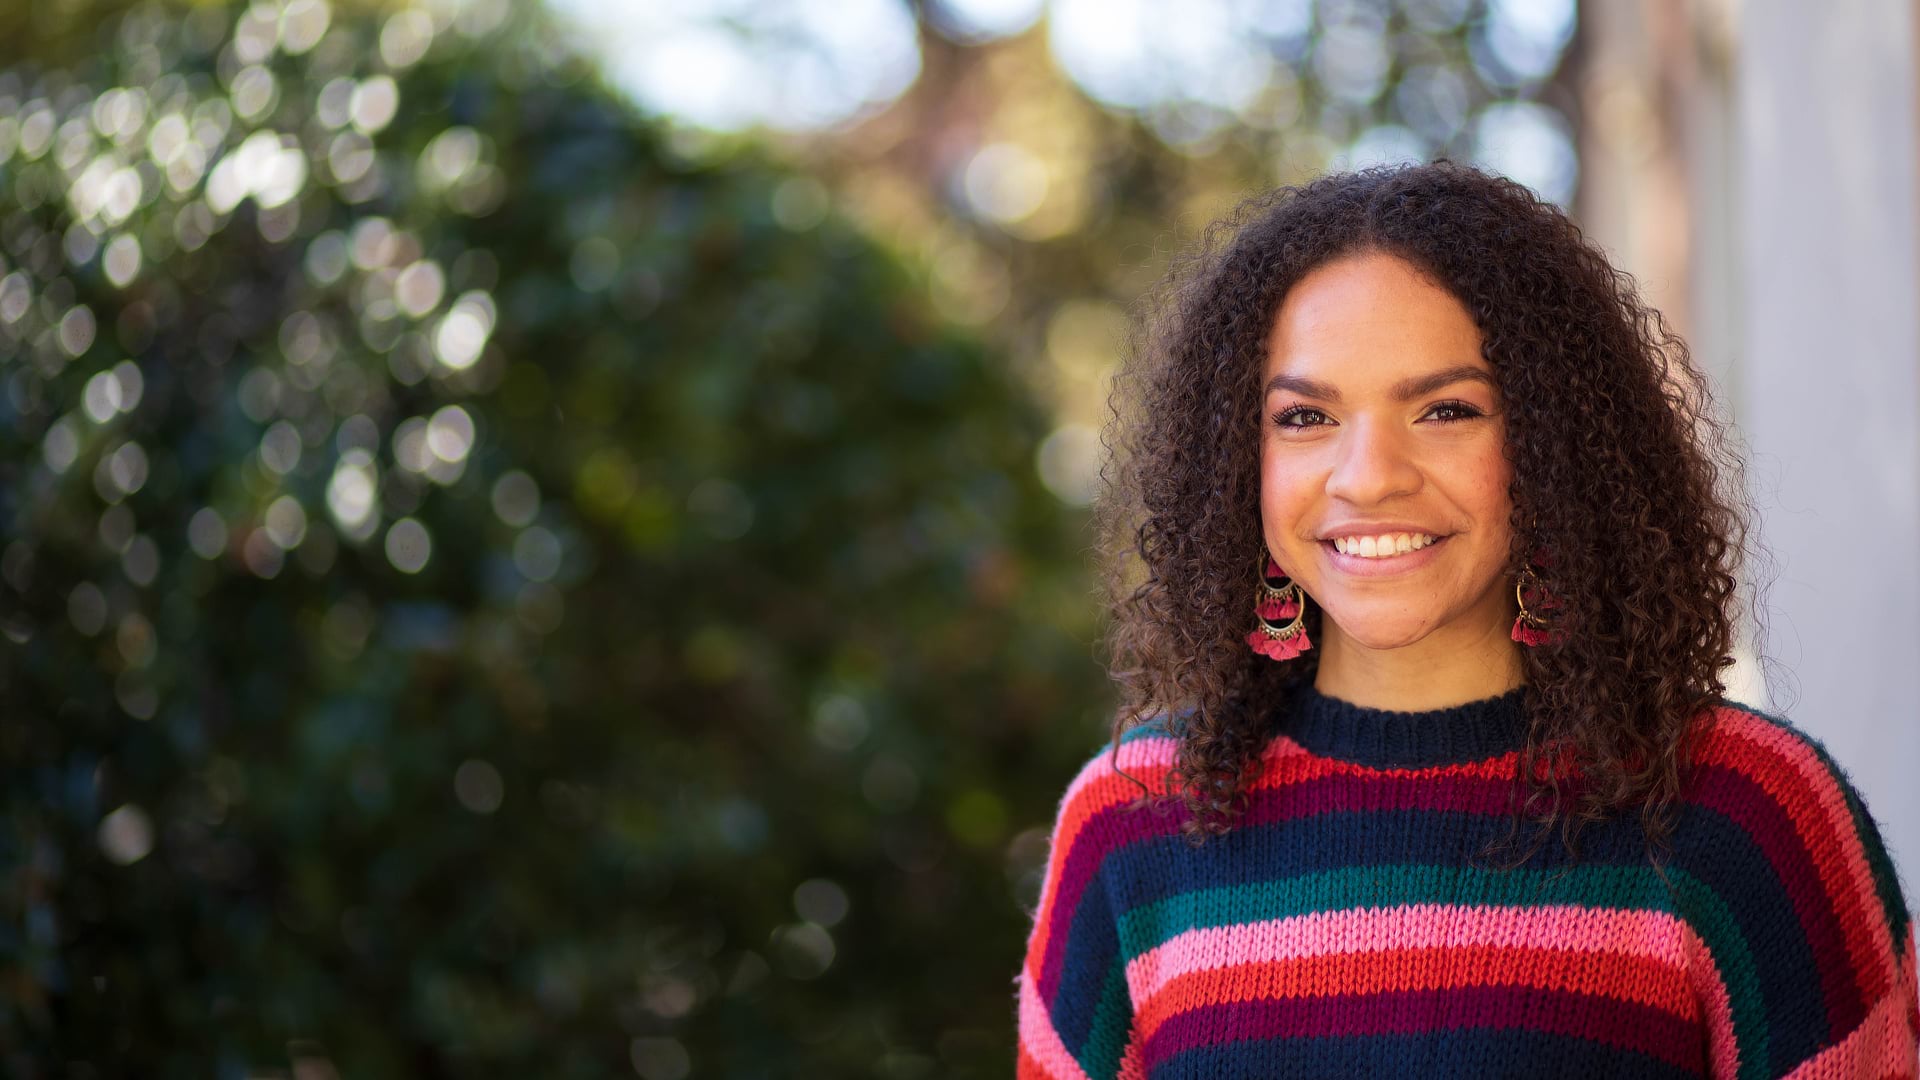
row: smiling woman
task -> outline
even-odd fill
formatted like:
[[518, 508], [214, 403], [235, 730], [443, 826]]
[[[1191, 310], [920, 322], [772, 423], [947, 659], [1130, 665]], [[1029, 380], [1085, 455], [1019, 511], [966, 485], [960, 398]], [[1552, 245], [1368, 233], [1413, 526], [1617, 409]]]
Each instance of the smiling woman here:
[[1824, 746], [1786, 720], [1725, 698], [1746, 529], [1735, 457], [1685, 347], [1560, 210], [1512, 182], [1442, 161], [1335, 175], [1252, 199], [1174, 272], [1118, 385], [1102, 513], [1112, 594], [1111, 670], [1126, 695], [1110, 740], [1065, 788], [1016, 991], [1022, 1077], [1372, 1076], [1400, 1069], [1426, 1076], [1886, 1077], [1916, 1074], [1915, 950], [1907, 907], [1873, 816]]
[[1498, 383], [1472, 317], [1453, 295], [1399, 256], [1370, 251], [1331, 262], [1302, 277], [1280, 306], [1265, 353], [1267, 401], [1272, 421], [1261, 437], [1261, 513], [1268, 552], [1332, 618], [1327, 620], [1316, 685], [1350, 699], [1399, 708], [1482, 697], [1520, 684], [1520, 657], [1500, 630], [1511, 620], [1510, 591], [1502, 588], [1511, 541], [1508, 461]]

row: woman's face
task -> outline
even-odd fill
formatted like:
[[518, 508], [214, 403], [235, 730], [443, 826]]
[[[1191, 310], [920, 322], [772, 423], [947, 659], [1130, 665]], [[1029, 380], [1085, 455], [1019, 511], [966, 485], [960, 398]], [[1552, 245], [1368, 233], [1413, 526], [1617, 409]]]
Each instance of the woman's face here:
[[1261, 512], [1268, 551], [1347, 637], [1372, 650], [1413, 644], [1441, 627], [1472, 635], [1504, 632], [1513, 615], [1511, 580], [1503, 573], [1510, 542], [1510, 462], [1504, 457], [1504, 410], [1492, 370], [1481, 354], [1482, 336], [1459, 300], [1397, 256], [1366, 252], [1337, 260], [1306, 275], [1289, 291], [1271, 329], [1263, 383]]

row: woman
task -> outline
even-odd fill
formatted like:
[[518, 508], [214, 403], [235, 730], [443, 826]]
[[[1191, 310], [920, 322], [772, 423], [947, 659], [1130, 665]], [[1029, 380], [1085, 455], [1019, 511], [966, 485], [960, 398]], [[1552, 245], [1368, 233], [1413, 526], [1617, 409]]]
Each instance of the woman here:
[[1113, 669], [1126, 697], [1110, 744], [1088, 761], [1063, 795], [1016, 997], [1021, 1077], [1591, 1076], [1912, 1077], [1916, 1069], [1915, 949], [1906, 906], [1874, 819], [1823, 746], [1784, 720], [1723, 698], [1746, 529], [1738, 466], [1684, 346], [1564, 215], [1512, 182], [1439, 162], [1336, 175], [1253, 199], [1178, 270], [1119, 388], [1105, 519], [1113, 594]]

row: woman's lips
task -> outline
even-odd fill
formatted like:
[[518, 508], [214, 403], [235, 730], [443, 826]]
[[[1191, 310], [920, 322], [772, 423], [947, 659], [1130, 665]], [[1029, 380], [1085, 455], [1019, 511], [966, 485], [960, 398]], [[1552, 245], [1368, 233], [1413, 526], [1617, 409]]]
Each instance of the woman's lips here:
[[1450, 533], [1419, 549], [1388, 556], [1369, 557], [1345, 554], [1338, 551], [1331, 540], [1320, 542], [1320, 546], [1332, 568], [1353, 577], [1378, 577], [1395, 576], [1416, 571], [1432, 563], [1437, 556], [1436, 551], [1452, 538]]

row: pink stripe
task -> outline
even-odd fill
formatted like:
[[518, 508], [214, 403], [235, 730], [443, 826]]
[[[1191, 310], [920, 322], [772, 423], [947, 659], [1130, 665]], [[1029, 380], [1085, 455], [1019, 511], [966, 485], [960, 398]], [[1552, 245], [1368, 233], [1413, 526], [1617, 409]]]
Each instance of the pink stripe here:
[[[1169, 736], [1147, 735], [1121, 745], [1119, 752], [1119, 766], [1121, 770], [1132, 773], [1151, 787], [1158, 778], [1158, 773], [1148, 774], [1144, 771], [1156, 767], [1163, 768], [1174, 764], [1177, 742]], [[1070, 782], [1061, 800], [1062, 808], [1069, 806], [1087, 785], [1118, 775], [1110, 762], [1112, 752], [1110, 741]]]
[[1733, 1077], [1738, 1075], [1739, 1051], [1734, 1034], [1729, 993], [1708, 947], [1690, 925], [1682, 925], [1682, 933], [1690, 981], [1702, 1003], [1702, 1010], [1708, 1038], [1708, 1055], [1712, 1065], [1711, 1075], [1715, 1077]]
[[1064, 1045], [1028, 972], [1024, 968], [1018, 977], [1018, 1039], [1020, 1047], [1046, 1070], [1050, 1080], [1089, 1080], [1085, 1072]]
[[1661, 912], [1560, 905], [1534, 908], [1484, 905], [1418, 904], [1394, 908], [1331, 911], [1185, 931], [1130, 961], [1126, 976], [1138, 1012], [1146, 1011], [1152, 998], [1175, 978], [1196, 971], [1322, 955], [1406, 949], [1487, 946], [1554, 948], [1647, 957], [1681, 970], [1686, 964], [1677, 918]]

